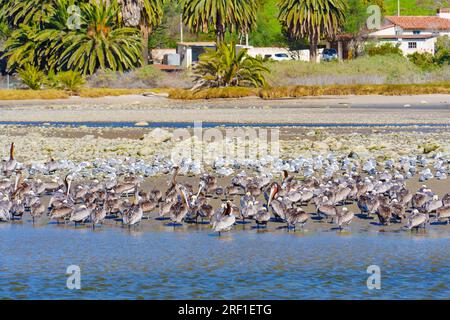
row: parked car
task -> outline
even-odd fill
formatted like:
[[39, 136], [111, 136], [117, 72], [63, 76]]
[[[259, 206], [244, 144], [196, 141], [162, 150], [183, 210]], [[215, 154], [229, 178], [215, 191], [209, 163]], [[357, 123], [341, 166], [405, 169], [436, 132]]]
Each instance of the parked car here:
[[329, 61], [336, 60], [338, 58], [337, 54], [337, 50], [332, 48], [328, 49], [324, 49], [322, 53], [322, 60], [325, 61]]
[[274, 54], [267, 54], [263, 57], [267, 60], [283, 61], [286, 60], [292, 60], [292, 58], [286, 53], [276, 53]]

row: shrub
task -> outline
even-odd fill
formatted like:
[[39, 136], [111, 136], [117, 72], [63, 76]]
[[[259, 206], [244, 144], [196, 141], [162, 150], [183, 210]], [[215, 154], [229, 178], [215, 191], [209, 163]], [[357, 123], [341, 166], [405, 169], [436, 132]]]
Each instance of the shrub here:
[[161, 79], [163, 78], [163, 72], [155, 67], [151, 65], [147, 65], [147, 66], [142, 67], [135, 70], [130, 73], [130, 76], [140, 81], [145, 85], [149, 87], [156, 87]]
[[420, 52], [415, 52], [407, 56], [410, 61], [423, 70], [430, 70], [436, 67], [436, 65], [434, 62], [434, 56], [431, 54], [427, 52], [419, 53]]
[[438, 37], [435, 47], [435, 62], [439, 65], [450, 65], [450, 37], [446, 35], [447, 36], [444, 36]]
[[40, 90], [45, 82], [46, 78], [45, 74], [36, 67], [35, 66], [30, 64], [26, 64], [20, 69], [18, 71], [19, 76], [23, 83], [28, 87], [33, 90]]
[[117, 72], [110, 69], [100, 69], [96, 71], [96, 73], [89, 77], [89, 86], [99, 88], [110, 88], [114, 87], [118, 80], [118, 77]]
[[345, 60], [341, 62], [334, 62], [314, 64], [301, 61], [280, 61], [266, 64], [270, 70], [267, 80], [270, 85], [275, 86], [306, 85], [360, 84], [408, 83], [436, 82], [445, 81], [444, 70], [433, 70], [433, 74], [427, 74], [403, 56], [397, 55], [388, 55], [386, 56], [378, 55], [376, 56], [364, 56], [351, 60]]
[[176, 99], [190, 100], [201, 99], [227, 98], [239, 98], [258, 95], [258, 89], [245, 87], [223, 87], [219, 88], [206, 88], [198, 90], [173, 89], [169, 91], [169, 98]]
[[55, 78], [58, 84], [58, 87], [65, 90], [76, 93], [80, 91], [81, 87], [84, 85], [85, 81], [84, 77], [78, 72], [76, 71], [64, 71], [66, 72], [61, 72], [56, 75]]
[[393, 44], [389, 43], [378, 44], [374, 43], [371, 43], [366, 46], [366, 52], [369, 56], [382, 55], [403, 55], [398, 43], [395, 47]]

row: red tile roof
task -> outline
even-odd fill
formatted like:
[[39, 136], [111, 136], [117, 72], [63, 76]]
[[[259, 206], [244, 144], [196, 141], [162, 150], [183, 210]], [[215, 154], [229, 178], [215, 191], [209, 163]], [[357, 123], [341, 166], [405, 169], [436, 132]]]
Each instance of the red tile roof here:
[[443, 18], [431, 16], [387, 16], [386, 19], [394, 24], [399, 26], [404, 29], [409, 30], [450, 30], [450, 19]]
[[435, 37], [432, 35], [375, 35], [371, 37], [385, 39], [429, 39]]

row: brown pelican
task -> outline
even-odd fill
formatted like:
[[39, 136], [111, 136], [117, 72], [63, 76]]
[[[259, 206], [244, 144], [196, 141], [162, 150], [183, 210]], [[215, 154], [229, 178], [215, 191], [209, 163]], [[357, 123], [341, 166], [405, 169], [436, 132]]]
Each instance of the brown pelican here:
[[140, 203], [140, 199], [136, 186], [135, 190], [135, 194], [133, 203], [129, 210], [124, 213], [123, 216], [122, 220], [124, 225], [128, 225], [128, 227], [132, 227], [131, 226], [139, 223], [142, 219], [143, 215], [143, 211]]
[[439, 221], [441, 219], [447, 219], [447, 224], [449, 224], [450, 222], [450, 205], [445, 206], [441, 207], [436, 210], [436, 214], [435, 221]]
[[413, 208], [421, 208], [426, 202], [430, 200], [431, 197], [430, 197], [428, 193], [423, 193], [417, 192], [419, 193], [414, 194], [412, 198], [412, 204]]
[[173, 204], [170, 209], [170, 218], [174, 225], [175, 227], [175, 223], [181, 223], [186, 216], [190, 209], [186, 190], [184, 186], [178, 184], [174, 187], [179, 195], [179, 197], [178, 201]]
[[14, 200], [12, 201], [12, 205], [10, 210], [12, 217], [11, 221], [12, 220], [14, 220], [16, 216], [17, 217], [20, 219], [21, 219], [25, 211], [25, 209], [24, 204], [22, 200], [18, 199], [19, 200]]
[[41, 202], [39, 198], [37, 198], [36, 202], [31, 206], [30, 210], [30, 214], [34, 224], [35, 220], [36, 219], [37, 219], [43, 215], [45, 213], [46, 209], [45, 205], [42, 203]]
[[12, 142], [10, 148], [10, 157], [8, 161], [4, 164], [3, 171], [5, 176], [9, 176], [16, 168], [17, 166], [17, 162], [14, 157], [14, 151], [15, 149], [14, 142]]
[[390, 205], [380, 204], [378, 207], [378, 208], [376, 213], [378, 217], [381, 224], [385, 225], [389, 225], [392, 217], [392, 209]]
[[125, 182], [117, 184], [114, 190], [115, 192], [116, 193], [121, 196], [124, 195], [128, 196], [133, 193], [136, 187], [136, 184], [132, 182]]
[[338, 228], [342, 230], [344, 225], [349, 225], [354, 217], [354, 212], [350, 211], [349, 211], [347, 207], [343, 207], [342, 210], [338, 216], [336, 222], [338, 226]]
[[0, 202], [0, 221], [8, 221], [12, 218], [10, 210], [12, 206], [12, 203], [9, 198], [5, 195], [1, 201]]
[[337, 209], [335, 206], [328, 204], [327, 205], [328, 197], [326, 196], [324, 196], [320, 205], [320, 203], [316, 205], [317, 213], [317, 214], [320, 218], [323, 214], [324, 215], [329, 218], [331, 218], [331, 222], [333, 222], [335, 217], [338, 215]]
[[73, 211], [69, 219], [70, 221], [75, 222], [75, 226], [78, 223], [84, 223], [91, 215], [93, 208], [94, 210], [93, 205], [81, 205], [81, 206]]
[[289, 208], [286, 212], [286, 216], [287, 228], [288, 232], [290, 227], [293, 227], [295, 232], [296, 226], [298, 224], [300, 224], [302, 228], [303, 228], [305, 224], [308, 220], [309, 216], [305, 211], [300, 208]]
[[267, 207], [263, 206], [258, 211], [253, 217], [253, 218], [256, 222], [258, 229], [261, 224], [267, 226], [267, 223], [270, 219], [270, 213], [267, 209]]
[[449, 206], [450, 204], [450, 193], [447, 193], [442, 199], [443, 206]]
[[71, 179], [69, 179], [69, 175], [67, 175], [64, 180], [64, 183], [66, 191], [60, 190], [53, 194], [49, 201], [49, 207], [54, 207], [56, 202], [57, 203], [73, 203], [73, 200], [70, 195], [71, 185]]
[[420, 212], [416, 209], [414, 209], [411, 216], [409, 217], [407, 226], [405, 227], [410, 230], [413, 228], [417, 228], [421, 227], [425, 228], [427, 223], [429, 220], [429, 218], [427, 214], [423, 213], [418, 213]]
[[172, 197], [176, 197], [177, 192], [175, 188], [176, 184], [177, 184], [176, 179], [178, 173], [180, 169], [179, 167], [175, 165], [172, 169], [172, 177], [168, 188], [165, 193], [164, 197], [166, 200], [169, 196], [170, 195]]
[[400, 202], [396, 199], [393, 199], [391, 203], [392, 215], [397, 221], [400, 220], [400, 221], [406, 218], [406, 209], [404, 204]]
[[225, 188], [225, 193], [227, 196], [231, 196], [231, 197], [239, 194], [239, 187], [234, 185], [230, 185]]
[[426, 202], [423, 206], [423, 210], [428, 213], [431, 213], [435, 211], [439, 208], [443, 206], [443, 204], [441, 200], [440, 201], [437, 195], [434, 195], [432, 199]]
[[57, 208], [53, 208], [49, 213], [50, 219], [55, 220], [59, 223], [60, 220], [64, 220], [69, 217], [70, 217], [74, 210], [74, 208], [73, 206], [69, 204], [66, 204], [62, 206]]
[[235, 222], [235, 217], [233, 213], [232, 214], [232, 209], [231, 202], [227, 200], [227, 203], [222, 205], [222, 208], [215, 214], [215, 218], [212, 227], [214, 231], [219, 233], [219, 237], [221, 234], [221, 232], [228, 231], [231, 229]]
[[105, 207], [103, 206], [97, 206], [92, 210], [91, 214], [90, 219], [91, 220], [93, 229], [95, 229], [95, 225], [102, 223], [106, 217], [107, 213], [107, 211]]

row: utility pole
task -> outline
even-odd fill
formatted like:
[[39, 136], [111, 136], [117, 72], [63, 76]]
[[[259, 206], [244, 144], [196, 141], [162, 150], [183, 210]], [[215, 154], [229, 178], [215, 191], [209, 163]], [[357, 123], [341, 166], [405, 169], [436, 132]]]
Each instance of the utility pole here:
[[182, 13], [180, 13], [180, 42], [183, 42], [183, 26], [182, 17]]
[[398, 11], [397, 12], [399, 17], [400, 15], [400, 0], [397, 0], [398, 4]]

